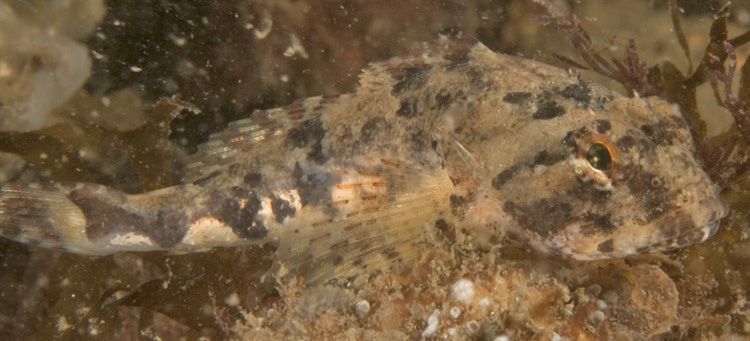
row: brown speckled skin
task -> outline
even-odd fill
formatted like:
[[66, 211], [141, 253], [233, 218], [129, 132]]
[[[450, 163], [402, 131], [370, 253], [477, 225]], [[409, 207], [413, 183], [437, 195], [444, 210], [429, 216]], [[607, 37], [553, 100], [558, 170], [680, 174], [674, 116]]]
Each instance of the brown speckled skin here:
[[[455, 226], [485, 238], [487, 234], [518, 235], [539, 250], [580, 259], [609, 258], [684, 246], [703, 241], [714, 233], [727, 210], [696, 157], [687, 127], [677, 108], [657, 99], [627, 98], [581, 79], [577, 74], [531, 60], [494, 53], [481, 44], [464, 41], [442, 41], [414, 57], [374, 64], [361, 75], [360, 86], [354, 94], [306, 99], [282, 108], [259, 111], [212, 137], [194, 156], [182, 185], [130, 197], [96, 185], [59, 185], [47, 191], [5, 187], [0, 195], [0, 232], [8, 238], [90, 254], [148, 250], [185, 252], [270, 241], [277, 242], [284, 257], [300, 264], [304, 259], [363, 267], [374, 264], [370, 254], [378, 254], [382, 262], [408, 262], [421, 230], [434, 226]], [[615, 159], [611, 171], [596, 171], [586, 162], [586, 153], [593, 143], [605, 144]], [[35, 214], [17, 215], [25, 209], [37, 210]]]

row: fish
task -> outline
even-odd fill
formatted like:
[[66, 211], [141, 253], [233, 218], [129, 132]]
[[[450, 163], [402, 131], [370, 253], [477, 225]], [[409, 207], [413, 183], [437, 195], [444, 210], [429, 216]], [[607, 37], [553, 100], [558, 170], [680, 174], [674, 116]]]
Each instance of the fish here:
[[312, 277], [412, 264], [429, 244], [426, 233], [453, 228], [480, 242], [495, 242], [516, 237], [543, 254], [577, 260], [609, 259], [679, 248], [702, 242], [714, 235], [729, 209], [699, 158], [687, 123], [677, 106], [658, 98], [628, 97], [586, 80], [580, 73], [521, 57], [497, 53], [472, 38], [444, 38], [424, 46], [415, 54], [370, 64], [359, 77], [359, 85], [353, 93], [306, 98], [282, 107], [256, 111], [212, 136], [191, 156], [180, 184], [135, 195], [95, 183], [65, 183], [3, 184], [0, 188], [0, 235], [8, 239], [45, 248], [86, 255], [106, 255], [121, 252], [164, 251], [175, 254], [206, 251], [213, 248], [273, 244], [278, 258], [293, 269], [312, 269]]

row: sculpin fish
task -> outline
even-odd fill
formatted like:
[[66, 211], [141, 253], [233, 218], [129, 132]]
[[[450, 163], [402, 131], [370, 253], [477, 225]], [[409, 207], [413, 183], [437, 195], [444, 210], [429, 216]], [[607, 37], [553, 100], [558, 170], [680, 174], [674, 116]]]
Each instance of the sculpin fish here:
[[174, 253], [196, 252], [218, 247], [273, 243], [281, 260], [333, 269], [354, 268], [413, 261], [425, 230], [453, 227], [483, 240], [500, 240], [508, 234], [522, 239], [541, 252], [582, 260], [613, 258], [682, 247], [703, 241], [714, 234], [728, 209], [697, 158], [687, 124], [677, 107], [657, 98], [629, 98], [587, 81], [576, 73], [528, 59], [496, 53], [476, 41], [446, 39], [426, 47], [418, 55], [372, 64], [360, 75], [360, 85], [354, 93], [331, 97], [311, 97], [280, 108], [255, 111], [249, 118], [233, 122], [225, 130], [211, 136], [192, 157], [182, 184], [132, 196], [102, 185], [86, 183], [6, 184], [0, 191], [0, 235], [16, 241], [80, 254], [103, 255], [119, 252], [164, 250]]

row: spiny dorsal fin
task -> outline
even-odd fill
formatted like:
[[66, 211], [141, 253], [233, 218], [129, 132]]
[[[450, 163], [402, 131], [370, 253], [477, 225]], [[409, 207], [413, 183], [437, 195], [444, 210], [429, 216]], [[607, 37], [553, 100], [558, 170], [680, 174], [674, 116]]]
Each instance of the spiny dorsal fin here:
[[386, 61], [371, 63], [365, 68], [360, 76], [360, 86], [357, 93], [365, 91], [377, 91], [381, 89], [398, 93], [412, 84], [417, 83], [419, 78], [425, 77], [431, 70], [441, 68], [456, 68], [471, 63], [477, 55], [484, 53], [495, 53], [472, 37], [451, 38], [443, 37], [432, 43], [424, 43], [418, 46], [410, 56], [393, 58]]

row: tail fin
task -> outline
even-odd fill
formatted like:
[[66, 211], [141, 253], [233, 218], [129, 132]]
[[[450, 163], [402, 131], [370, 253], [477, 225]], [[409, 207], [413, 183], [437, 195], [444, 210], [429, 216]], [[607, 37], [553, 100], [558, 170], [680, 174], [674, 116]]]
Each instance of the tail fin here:
[[[106, 186], [87, 183], [51, 183], [26, 185], [0, 185], [0, 236], [23, 243], [80, 254], [93, 255], [105, 255], [119, 252], [166, 251], [177, 253], [205, 251], [214, 247], [248, 245], [264, 238], [245, 238], [229, 227], [226, 222], [215, 218], [217, 214], [205, 206], [214, 200], [216, 192], [204, 191], [192, 185], [178, 185], [140, 194], [130, 195]], [[240, 215], [242, 207], [230, 205], [235, 201], [221, 197], [228, 205], [213, 204], [225, 211], [219, 212], [229, 215]]]
[[151, 227], [143, 224], [146, 220], [142, 211], [133, 205], [126, 194], [106, 186], [84, 183], [48, 183], [44, 184], [7, 184], [0, 186], [0, 236], [23, 243], [57, 250], [89, 255], [104, 255], [122, 251], [148, 251], [165, 249], [160, 244], [154, 243], [144, 231]]
[[17, 185], [7, 184], [0, 187], [0, 235], [6, 238], [20, 242], [47, 248], [86, 254], [96, 253], [91, 248], [85, 235], [86, 219], [79, 207], [69, 200], [68, 194], [72, 188], [57, 184], [45, 184]]

